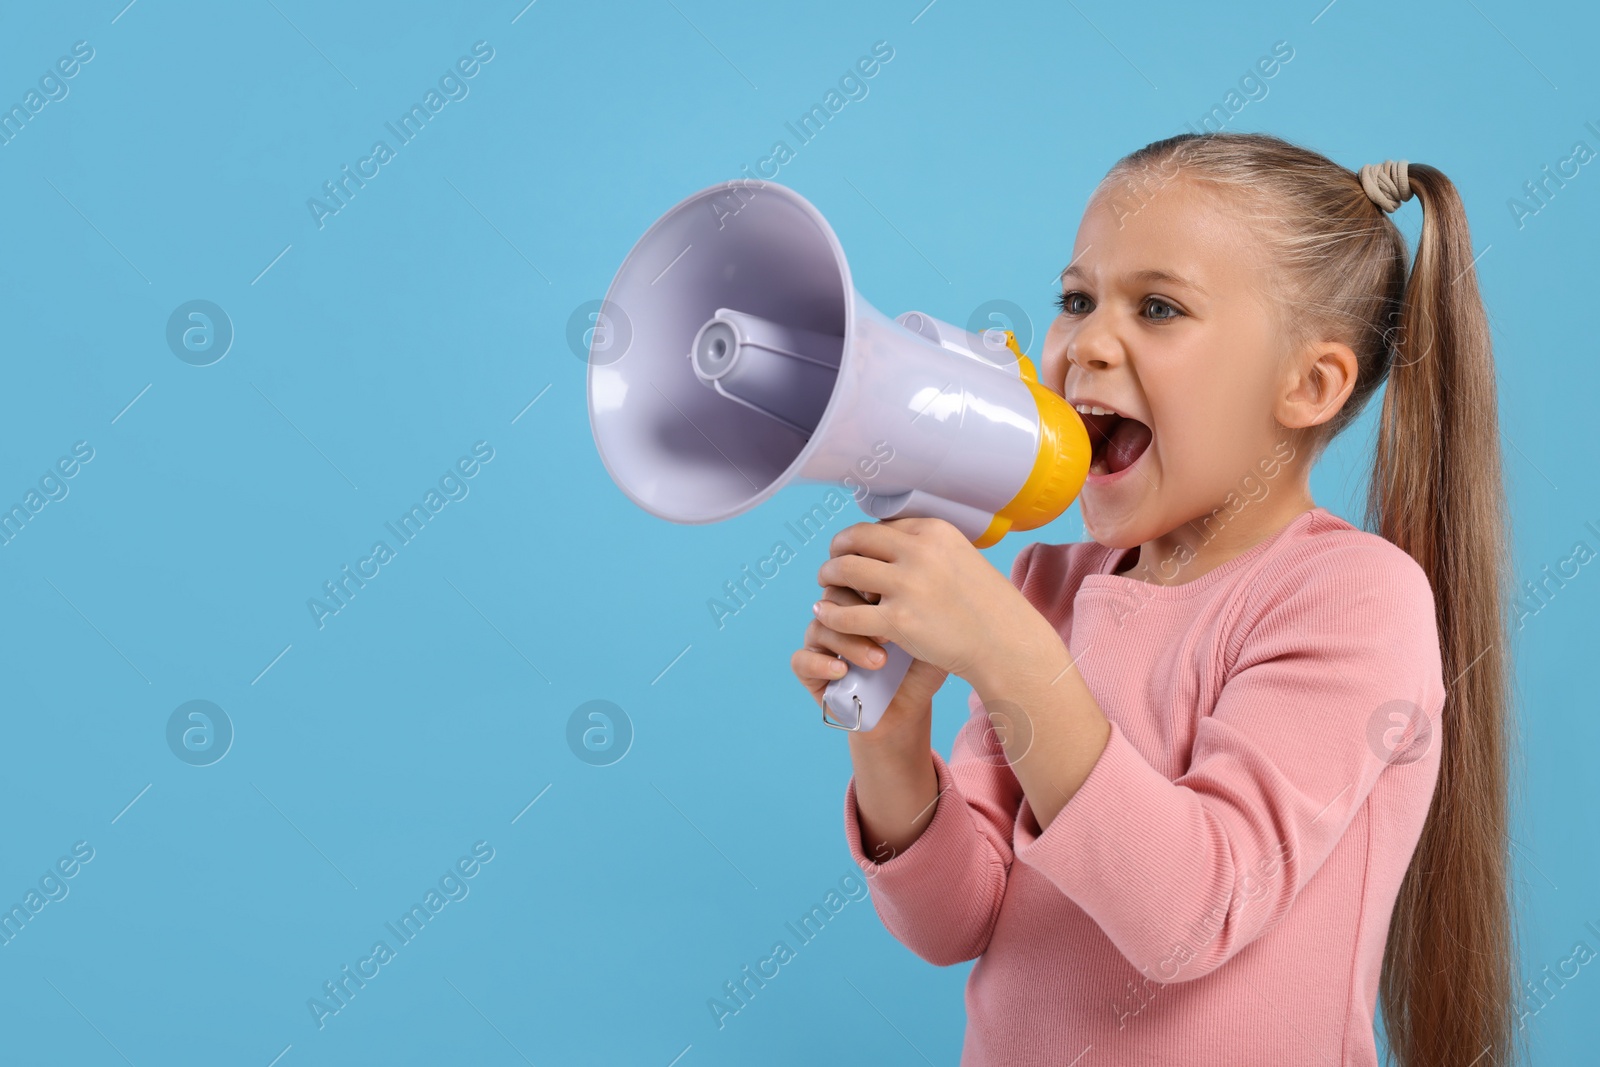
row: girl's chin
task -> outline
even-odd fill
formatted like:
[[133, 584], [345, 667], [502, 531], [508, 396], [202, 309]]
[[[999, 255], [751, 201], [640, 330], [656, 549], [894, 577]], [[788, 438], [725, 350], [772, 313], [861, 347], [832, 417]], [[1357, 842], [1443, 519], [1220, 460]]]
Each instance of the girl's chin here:
[[1088, 475], [1079, 494], [1080, 507], [1086, 523], [1094, 519], [1102, 526], [1115, 526], [1125, 524], [1155, 492], [1154, 479], [1151, 474], [1148, 449], [1134, 464], [1118, 472]]
[[1129, 548], [1144, 543], [1152, 535], [1148, 529], [1149, 509], [1156, 495], [1154, 488], [1146, 479], [1136, 474], [1131, 478], [1112, 482], [1087, 482], [1078, 498], [1080, 514], [1089, 535], [1095, 541], [1108, 547]]
[[1120, 505], [1114, 502], [1088, 499], [1091, 494], [1085, 493], [1080, 500], [1081, 514], [1087, 534], [1096, 542], [1108, 547], [1130, 548], [1143, 543], [1146, 538], [1137, 535], [1137, 507], [1130, 505]]

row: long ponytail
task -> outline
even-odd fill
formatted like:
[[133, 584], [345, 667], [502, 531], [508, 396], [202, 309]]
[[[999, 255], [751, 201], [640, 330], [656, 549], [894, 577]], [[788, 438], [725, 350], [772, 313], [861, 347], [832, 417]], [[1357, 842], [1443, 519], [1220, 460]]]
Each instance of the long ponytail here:
[[1380, 992], [1391, 1047], [1404, 1067], [1510, 1063], [1514, 1050], [1517, 987], [1508, 868], [1509, 653], [1505, 611], [1509, 600], [1508, 543], [1490, 329], [1476, 283], [1473, 252], [1462, 201], [1452, 183], [1434, 167], [1411, 164], [1407, 178], [1423, 209], [1420, 239], [1404, 295], [1383, 404], [1367, 504], [1367, 526], [1408, 552], [1426, 573], [1433, 587], [1447, 692], [1438, 785], [1416, 851], [1399, 890], [1386, 946]]
[[1509, 844], [1508, 542], [1490, 331], [1478, 289], [1466, 213], [1454, 185], [1433, 166], [1410, 165], [1407, 180], [1423, 206], [1421, 235], [1408, 278], [1405, 238], [1353, 172], [1320, 154], [1265, 133], [1182, 134], [1149, 144], [1118, 161], [1101, 184], [1127, 180], [1143, 191], [1180, 173], [1228, 190], [1248, 217], [1264, 221], [1258, 234], [1272, 254], [1287, 343], [1334, 337], [1348, 341], [1358, 358], [1357, 382], [1343, 407], [1312, 441], [1313, 455], [1352, 421], [1386, 381], [1368, 500], [1366, 526], [1411, 554], [1432, 582], [1446, 688], [1439, 779], [1421, 836], [1398, 893], [1385, 948], [1379, 989], [1389, 1046], [1401, 1067], [1507, 1067], [1518, 1055], [1516, 947], [1508, 882]]

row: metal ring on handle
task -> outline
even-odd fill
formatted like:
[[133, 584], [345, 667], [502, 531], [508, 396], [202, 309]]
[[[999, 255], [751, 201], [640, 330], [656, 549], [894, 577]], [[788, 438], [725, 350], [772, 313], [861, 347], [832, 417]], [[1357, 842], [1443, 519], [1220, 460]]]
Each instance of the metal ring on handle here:
[[822, 705], [821, 713], [823, 723], [830, 727], [848, 732], [860, 732], [863, 717], [860, 697], [852, 697], [856, 705], [856, 725], [852, 727], [847, 727], [832, 720], [828, 717], [826, 703]]

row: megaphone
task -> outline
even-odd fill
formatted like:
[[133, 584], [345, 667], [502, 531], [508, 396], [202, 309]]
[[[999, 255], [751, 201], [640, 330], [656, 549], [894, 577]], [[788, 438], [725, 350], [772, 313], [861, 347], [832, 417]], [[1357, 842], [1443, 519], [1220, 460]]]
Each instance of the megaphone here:
[[[873, 518], [934, 517], [948, 521], [979, 548], [995, 544], [1009, 531], [1040, 527], [1065, 511], [1084, 484], [1092, 454], [1086, 427], [1068, 403], [1047, 388], [1009, 330], [975, 333], [912, 310], [892, 320], [857, 294], [841, 244], [822, 214], [797, 192], [772, 182], [734, 181], [702, 189], [674, 205], [647, 230], [624, 259], [602, 303], [589, 347], [588, 396], [591, 429], [606, 470], [628, 498], [657, 517], [684, 524], [717, 523], [753, 508], [790, 483], [843, 483], [854, 487], [860, 509]], [[886, 641], [887, 661], [875, 670], [854, 665], [826, 687], [821, 720], [831, 727], [860, 732], [874, 728], [903, 680], [913, 655]]]

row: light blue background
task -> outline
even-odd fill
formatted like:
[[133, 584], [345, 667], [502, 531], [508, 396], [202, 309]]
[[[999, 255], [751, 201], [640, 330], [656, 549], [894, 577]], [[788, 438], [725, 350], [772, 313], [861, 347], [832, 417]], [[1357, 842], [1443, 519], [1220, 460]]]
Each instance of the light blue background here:
[[[831, 220], [867, 299], [891, 315], [914, 307], [959, 323], [987, 299], [1015, 299], [1041, 334], [1087, 193], [1116, 157], [1200, 119], [1277, 40], [1295, 56], [1229, 124], [1299, 140], [1350, 166], [1400, 157], [1441, 167], [1465, 195], [1496, 339], [1519, 582], [1596, 537], [1594, 271], [1599, 174], [1588, 166], [1520, 229], [1506, 202], [1600, 123], [1591, 9], [1476, 2], [1205, 5], [816, 3], [778, 7], [702, 0], [403, 5], [104, 1], [20, 7], [0, 14], [0, 103], [12, 104], [79, 39], [95, 56], [0, 154], [0, 300], [5, 326], [0, 502], [9, 508], [79, 439], [95, 456], [0, 554], [4, 625], [4, 817], [0, 903], [16, 901], [78, 840], [96, 855], [0, 954], [5, 1060], [20, 1063], [541, 1064], [956, 1063], [967, 966], [936, 970], [891, 940], [865, 900], [850, 904], [721, 1031], [706, 1003], [853, 868], [841, 833], [847, 750], [788, 672], [827, 543], [815, 540], [719, 632], [705, 604], [823, 494], [805, 485], [719, 526], [671, 526], [632, 506], [606, 475], [588, 430], [584, 364], [567, 346], [568, 316], [598, 296], [648, 223], [690, 191], [741, 175], [879, 39], [895, 57], [780, 175]], [[1597, 940], [1595, 644], [1600, 575], [1589, 566], [1517, 634], [1528, 785], [1515, 836], [1528, 976]], [[305, 1005], [480, 839], [496, 850], [469, 889], [319, 1031]], [[305, 604], [480, 440], [495, 456], [422, 534], [319, 631]], [[339, 214], [319, 230], [305, 204], [480, 39], [495, 57]], [[1539, 1064], [1592, 1062], [1600, 977], [1588, 965], [1529, 1021]], [[193, 298], [223, 306], [237, 334], [225, 359], [203, 368], [179, 361], [164, 340], [168, 315]], [[196, 698], [224, 707], [237, 735], [220, 763], [186, 766], [164, 739], [172, 710]], [[567, 747], [568, 715], [593, 698], [616, 702], [637, 731], [625, 759], [594, 768]], [[1358, 521], [1371, 417], [1326, 457], [1313, 480], [1319, 503]], [[1077, 511], [988, 551], [1000, 569], [1030, 540], [1081, 540]], [[969, 690], [954, 680], [938, 699], [934, 743], [947, 752]]]

